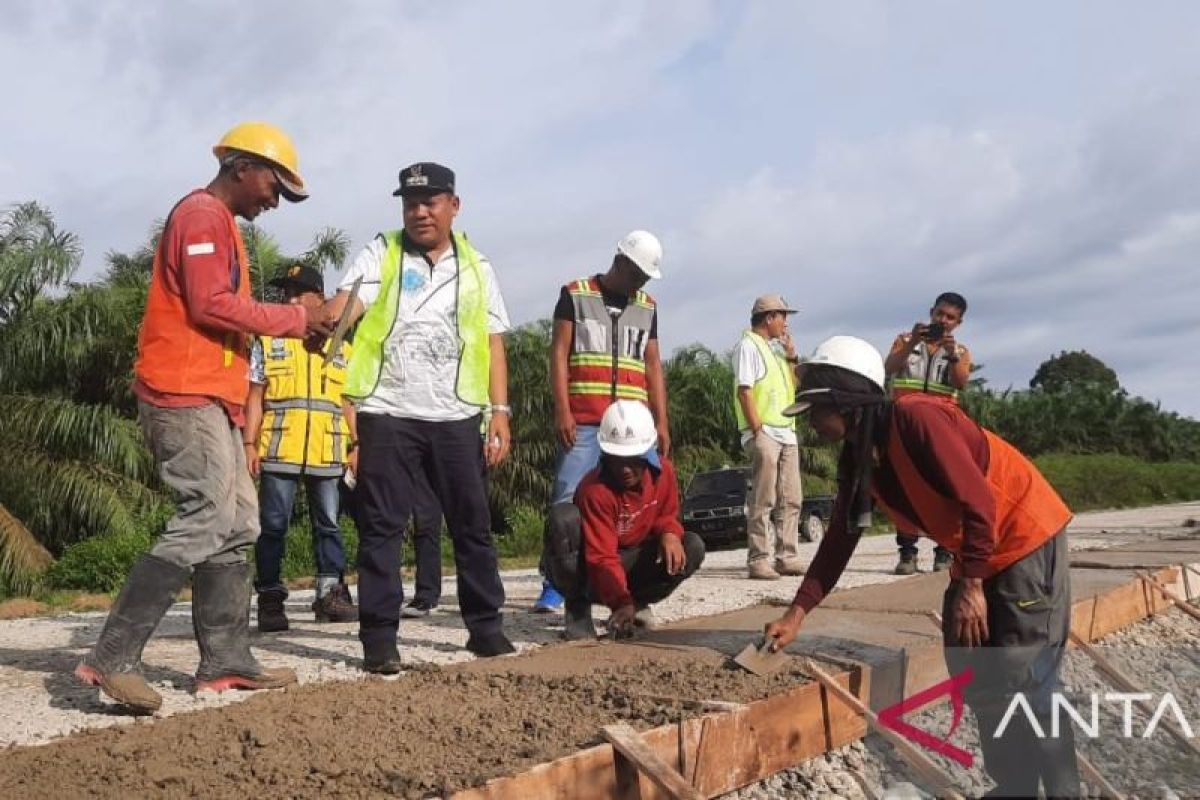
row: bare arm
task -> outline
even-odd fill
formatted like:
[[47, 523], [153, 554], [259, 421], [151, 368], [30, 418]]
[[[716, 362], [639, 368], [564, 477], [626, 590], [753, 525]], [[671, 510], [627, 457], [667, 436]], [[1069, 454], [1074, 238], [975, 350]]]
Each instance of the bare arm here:
[[242, 434], [247, 463], [251, 475], [257, 476], [259, 471], [259, 462], [258, 443], [260, 439], [261, 426], [263, 417], [263, 402], [265, 394], [265, 384], [251, 383], [245, 406], [245, 425]]
[[550, 382], [554, 406], [555, 426], [561, 446], [568, 449], [573, 446], [575, 437], [575, 422], [569, 405], [569, 360], [574, 332], [574, 321], [558, 319], [553, 324], [550, 354]]
[[651, 338], [646, 347], [645, 358], [649, 405], [655, 420], [658, 434], [660, 452], [664, 455], [670, 455], [670, 442], [668, 408], [665, 380], [660, 357], [659, 341]]
[[953, 363], [949, 372], [949, 379], [951, 384], [957, 389], [961, 390], [966, 387], [970, 379], [971, 363], [971, 357], [969, 351], [963, 346], [957, 362]]
[[[342, 312], [349, 300], [350, 294], [349, 290], [340, 290], [329, 300], [324, 305], [325, 316], [335, 326]], [[349, 326], [353, 326], [363, 315], [365, 307], [360, 299], [356, 298], [354, 307], [349, 320]]]
[[756, 407], [753, 401], [751, 393], [753, 387], [745, 386], [737, 386], [737, 397], [750, 430], [752, 434], [757, 434], [762, 426], [761, 421], [758, 416]]
[[[508, 406], [508, 371], [505, 347], [502, 334], [489, 334], [490, 360], [489, 383], [489, 399], [493, 406]], [[511, 446], [510, 414], [505, 412], [492, 410], [488, 423], [488, 429], [484, 444], [485, 450], [485, 458], [489, 467], [499, 466], [509, 454]]]
[[902, 333], [894, 342], [885, 362], [885, 373], [889, 378], [904, 370], [912, 346], [913, 338]]

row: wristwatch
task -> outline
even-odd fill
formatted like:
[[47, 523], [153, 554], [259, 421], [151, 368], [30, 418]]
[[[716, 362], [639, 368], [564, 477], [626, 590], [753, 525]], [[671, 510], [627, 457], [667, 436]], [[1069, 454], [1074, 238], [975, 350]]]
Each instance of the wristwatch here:
[[493, 404], [490, 406], [490, 410], [493, 414], [498, 413], [506, 414], [511, 417], [512, 415], [512, 408], [510, 405], [502, 404]]

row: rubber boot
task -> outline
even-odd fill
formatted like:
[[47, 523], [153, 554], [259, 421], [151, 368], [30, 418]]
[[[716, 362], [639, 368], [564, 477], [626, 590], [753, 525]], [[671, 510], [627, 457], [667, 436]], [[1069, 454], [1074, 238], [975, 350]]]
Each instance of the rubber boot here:
[[933, 566], [933, 571], [938, 572], [946, 570], [950, 568], [953, 562], [953, 555], [950, 551], [938, 550], [935, 554]]
[[570, 641], [579, 640], [596, 639], [598, 634], [594, 625], [591, 602], [586, 599], [581, 600], [569, 600], [565, 602], [565, 622], [563, 638]]
[[249, 643], [250, 566], [246, 564], [214, 564], [205, 563], [195, 567], [193, 590], [193, 625], [201, 657], [196, 676], [196, 691], [223, 691], [234, 688], [251, 690], [277, 688], [296, 683], [295, 672], [289, 668], [269, 669], [262, 667], [251, 654]]
[[98, 686], [105, 695], [139, 713], [152, 713], [161, 707], [162, 698], [146, 681], [140, 671], [140, 661], [143, 648], [163, 616], [172, 604], [177, 593], [187, 582], [190, 570], [150, 555], [143, 555], [132, 567], [120, 594], [110, 612], [94, 649], [75, 669], [76, 677], [88, 684]]

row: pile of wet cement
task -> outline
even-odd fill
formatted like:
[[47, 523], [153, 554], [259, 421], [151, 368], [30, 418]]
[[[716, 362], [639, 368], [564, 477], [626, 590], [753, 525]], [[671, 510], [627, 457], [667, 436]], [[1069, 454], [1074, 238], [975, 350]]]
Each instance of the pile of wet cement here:
[[506, 672], [428, 668], [406, 674], [393, 681], [373, 680], [355, 684], [306, 686], [257, 696], [242, 704], [121, 727], [86, 732], [49, 745], [8, 749], [0, 765], [0, 797], [230, 796], [324, 797], [393, 794], [417, 799], [480, 784], [493, 777], [514, 773], [601, 742], [601, 727], [620, 720], [643, 730], [694, 715], [676, 703], [647, 699], [643, 695], [748, 702], [779, 693], [806, 680], [796, 667], [763, 678], [705, 660], [671, 656], [571, 674], [522, 668], [527, 659], [512, 659]]

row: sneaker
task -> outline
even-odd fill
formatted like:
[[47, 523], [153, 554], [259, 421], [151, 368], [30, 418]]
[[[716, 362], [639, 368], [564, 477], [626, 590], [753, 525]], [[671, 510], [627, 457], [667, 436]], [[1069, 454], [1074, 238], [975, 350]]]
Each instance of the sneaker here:
[[634, 619], [634, 625], [648, 631], [654, 631], [658, 626], [657, 617], [649, 605], [638, 607]]
[[498, 656], [516, 652], [515, 648], [504, 634], [499, 631], [493, 634], [479, 635], [471, 633], [465, 647], [476, 656], [481, 658]]
[[544, 579], [542, 585], [542, 591], [537, 599], [531, 609], [534, 613], [551, 613], [559, 609], [563, 606], [564, 600], [563, 596], [551, 585], [549, 581]]
[[323, 623], [331, 622], [335, 623], [358, 622], [359, 614], [347, 585], [339, 584], [323, 596], [314, 601], [311, 607], [315, 615], [316, 622]]
[[402, 608], [401, 613], [401, 618], [411, 619], [420, 618], [429, 616], [437, 608], [437, 604], [431, 604], [422, 600], [412, 600]]
[[257, 620], [258, 630], [263, 633], [288, 631], [289, 623], [285, 610], [284, 602], [287, 596], [287, 590], [281, 589], [271, 589], [258, 593], [257, 599], [258, 611]]
[[937, 551], [935, 555], [933, 566], [933, 571], [938, 572], [949, 569], [953, 561], [953, 554], [947, 551]]
[[915, 555], [902, 554], [894, 570], [894, 574], [899, 575], [912, 575], [917, 573], [917, 560]]
[[779, 580], [781, 576], [771, 566], [765, 558], [751, 563], [748, 568], [748, 575], [750, 579], [759, 580]]

